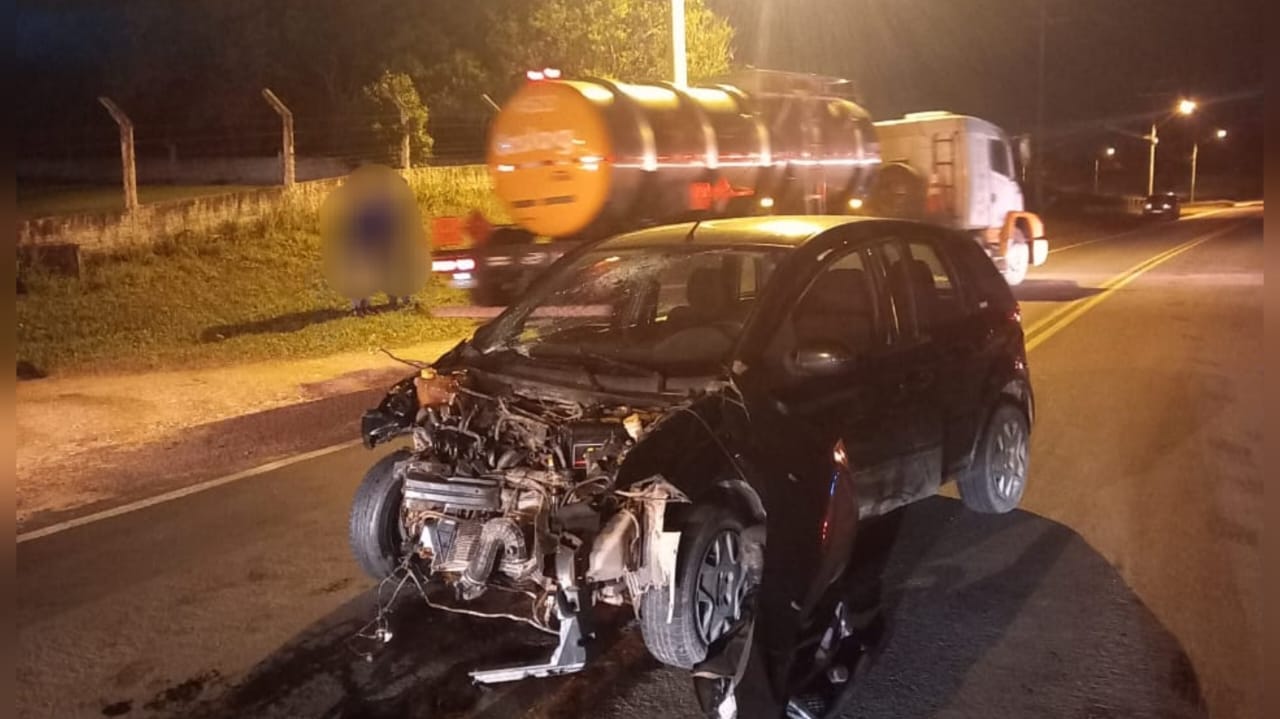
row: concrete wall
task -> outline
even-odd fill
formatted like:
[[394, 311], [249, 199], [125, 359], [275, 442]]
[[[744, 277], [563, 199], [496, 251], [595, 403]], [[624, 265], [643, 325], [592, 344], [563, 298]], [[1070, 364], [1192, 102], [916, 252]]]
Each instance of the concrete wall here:
[[[287, 193], [283, 186], [141, 205], [135, 213], [115, 212], [38, 218], [19, 223], [17, 230], [17, 245], [75, 244], [87, 251], [104, 250], [128, 244], [149, 242], [184, 231], [208, 229], [229, 221], [236, 222], [255, 218], [280, 208], [284, 201], [297, 203], [305, 209], [317, 209], [326, 196], [344, 181], [344, 177], [298, 183]], [[455, 182], [459, 176], [475, 179], [487, 176], [483, 166], [420, 167], [409, 171], [411, 182], [437, 175]]]

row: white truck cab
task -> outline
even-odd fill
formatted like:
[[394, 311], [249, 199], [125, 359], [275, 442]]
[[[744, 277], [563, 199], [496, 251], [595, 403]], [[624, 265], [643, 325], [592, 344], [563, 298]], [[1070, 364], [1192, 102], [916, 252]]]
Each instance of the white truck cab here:
[[874, 123], [879, 142], [882, 162], [871, 200], [875, 214], [922, 219], [971, 233], [993, 259], [1011, 286], [1022, 283], [1030, 266], [1043, 264], [1049, 252], [1042, 220], [1033, 213], [1026, 211], [1010, 143], [1000, 127], [979, 118], [940, 111], [910, 113], [902, 118]]

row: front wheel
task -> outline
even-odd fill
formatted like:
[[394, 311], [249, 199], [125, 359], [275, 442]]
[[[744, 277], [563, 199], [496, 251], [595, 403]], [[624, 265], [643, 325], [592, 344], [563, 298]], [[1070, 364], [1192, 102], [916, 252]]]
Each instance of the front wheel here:
[[1002, 273], [1007, 283], [1011, 288], [1020, 285], [1026, 278], [1029, 268], [1031, 259], [1030, 246], [1025, 234], [1019, 229], [1015, 228], [1007, 244]]
[[[708, 504], [695, 508], [684, 525], [678, 553], [675, 581], [671, 587], [648, 589], [641, 599], [639, 609], [640, 627], [646, 646], [653, 657], [662, 663], [679, 668], [690, 669], [705, 658], [709, 646], [728, 631], [743, 615], [743, 606], [750, 584], [743, 544], [743, 524], [734, 512], [723, 506]], [[673, 610], [668, 621], [668, 608]]]
[[1026, 415], [1013, 404], [1002, 402], [995, 409], [990, 418], [971, 465], [957, 481], [962, 501], [967, 508], [982, 513], [1008, 513], [1017, 507], [1025, 490], [1028, 470], [1029, 444], [1029, 426]]
[[400, 518], [402, 494], [402, 483], [394, 474], [394, 464], [409, 457], [408, 450], [400, 450], [384, 457], [370, 468], [359, 485], [352, 504], [349, 520], [349, 544], [357, 562], [366, 574], [376, 580], [381, 580], [393, 573], [403, 557], [404, 532]]

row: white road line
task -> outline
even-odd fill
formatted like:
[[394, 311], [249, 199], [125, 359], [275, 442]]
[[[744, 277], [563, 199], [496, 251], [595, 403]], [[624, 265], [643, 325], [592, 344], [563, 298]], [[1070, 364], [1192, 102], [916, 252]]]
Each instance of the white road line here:
[[360, 445], [362, 441], [357, 439], [336, 444], [271, 462], [238, 472], [91, 514], [69, 520], [17, 535], [18, 544], [42, 538], [77, 527], [82, 526], [195, 494], [240, 480], [256, 476], [278, 469]]

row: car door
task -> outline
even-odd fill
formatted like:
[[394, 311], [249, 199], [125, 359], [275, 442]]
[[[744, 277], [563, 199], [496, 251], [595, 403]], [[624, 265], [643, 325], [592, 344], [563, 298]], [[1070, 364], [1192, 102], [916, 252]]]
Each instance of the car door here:
[[954, 263], [941, 249], [944, 239], [942, 230], [921, 229], [910, 235], [900, 247], [886, 246], [886, 262], [894, 287], [914, 304], [914, 329], [913, 360], [929, 377], [933, 387], [928, 391], [935, 404], [931, 411], [922, 416], [922, 422], [929, 422], [926, 435], [940, 439], [941, 455], [920, 455], [916, 469], [928, 473], [928, 482], [937, 481], [969, 452], [968, 440], [974, 417], [975, 393], [978, 389], [975, 369], [979, 348], [977, 319], [966, 305], [965, 291]]
[[878, 243], [874, 251], [883, 276], [894, 327], [890, 365], [886, 367], [882, 381], [894, 393], [890, 404], [906, 414], [903, 431], [910, 440], [900, 459], [901, 471], [894, 483], [884, 488], [880, 510], [885, 511], [935, 493], [943, 476], [945, 430], [952, 383], [945, 353], [949, 337], [940, 331], [935, 318], [938, 306], [933, 270], [929, 260], [930, 254], [920, 248], [928, 247], [923, 228]]
[[961, 285], [965, 312], [959, 332], [965, 340], [955, 358], [964, 365], [960, 370], [961, 382], [956, 391], [958, 407], [948, 432], [946, 466], [949, 473], [967, 458], [968, 450], [974, 446], [983, 430], [993, 399], [1000, 391], [1007, 372], [1001, 370], [1026, 359], [1021, 348], [1022, 338], [1020, 308], [1008, 285], [982, 249], [966, 238], [956, 238], [956, 242], [943, 242], [939, 245]]

